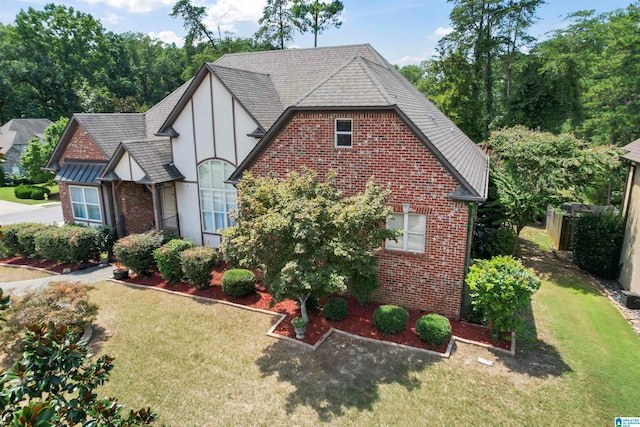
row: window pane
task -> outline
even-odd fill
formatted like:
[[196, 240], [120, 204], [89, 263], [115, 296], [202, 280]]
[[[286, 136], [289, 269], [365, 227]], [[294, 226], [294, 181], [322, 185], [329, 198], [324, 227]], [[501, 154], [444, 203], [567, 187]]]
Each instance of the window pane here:
[[387, 229], [394, 230], [402, 230], [404, 226], [403, 221], [404, 223], [403, 215], [401, 214], [393, 214], [393, 216], [387, 219]]
[[201, 208], [202, 210], [211, 211], [213, 210], [213, 201], [212, 192], [207, 190], [201, 190]]
[[215, 228], [213, 222], [213, 214], [210, 212], [202, 212], [203, 226], [205, 231], [215, 231]]
[[237, 210], [236, 196], [236, 192], [227, 192], [226, 195], [226, 207], [227, 211], [232, 210]]
[[406, 237], [408, 237], [407, 250], [420, 252], [424, 252], [424, 235], [410, 234]]
[[86, 203], [90, 203], [92, 204], [99, 205], [98, 192], [98, 190], [94, 188], [86, 188], [84, 189], [85, 199]]
[[224, 193], [220, 192], [214, 192], [213, 195], [214, 206], [214, 210], [218, 212], [226, 212], [225, 201]]
[[215, 231], [219, 229], [223, 229], [226, 228], [225, 221], [226, 213], [215, 213], [215, 229], [210, 231]]
[[212, 173], [212, 188], [220, 189], [224, 188], [224, 181], [226, 177], [224, 175], [224, 167], [222, 161], [210, 161]]
[[84, 205], [75, 203], [72, 203], [73, 213], [74, 218], [80, 218], [84, 219], [87, 218], [86, 211], [85, 213]]
[[423, 215], [408, 215], [408, 231], [412, 233], [424, 233], [425, 229], [426, 217]]
[[87, 205], [88, 218], [91, 220], [100, 221], [101, 221], [101, 217], [100, 210], [99, 206], [95, 205]]
[[340, 132], [351, 132], [351, 120], [337, 120], [336, 123], [336, 130]]
[[211, 180], [210, 161], [199, 166], [198, 170], [199, 172], [199, 179], [200, 187], [203, 188], [210, 188], [212, 187]]
[[84, 202], [84, 198], [82, 188], [78, 187], [70, 187], [70, 195], [72, 202]]
[[394, 241], [389, 239], [387, 240], [386, 241], [386, 245], [385, 245], [387, 249], [402, 249], [403, 244], [403, 240], [402, 236], [399, 236], [397, 242]]
[[344, 146], [348, 147], [351, 146], [351, 135], [349, 134], [337, 134], [337, 146]]

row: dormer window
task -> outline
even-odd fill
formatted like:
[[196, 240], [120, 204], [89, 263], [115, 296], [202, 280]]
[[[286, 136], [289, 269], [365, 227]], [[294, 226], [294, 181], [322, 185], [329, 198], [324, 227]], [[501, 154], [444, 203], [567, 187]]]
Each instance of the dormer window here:
[[335, 146], [339, 148], [348, 148], [352, 147], [352, 119], [335, 119]]

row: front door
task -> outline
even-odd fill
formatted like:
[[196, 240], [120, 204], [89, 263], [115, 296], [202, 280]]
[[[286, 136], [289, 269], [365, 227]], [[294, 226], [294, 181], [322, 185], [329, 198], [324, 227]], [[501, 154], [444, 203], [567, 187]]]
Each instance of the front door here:
[[177, 212], [175, 192], [175, 187], [173, 184], [169, 184], [162, 187], [162, 196], [163, 218], [163, 228], [168, 229], [173, 229], [178, 231], [178, 225]]

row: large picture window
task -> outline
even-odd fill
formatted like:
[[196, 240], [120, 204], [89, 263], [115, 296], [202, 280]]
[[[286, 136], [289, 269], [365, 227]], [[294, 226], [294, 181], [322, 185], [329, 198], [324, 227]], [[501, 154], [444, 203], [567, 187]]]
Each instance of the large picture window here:
[[423, 253], [425, 249], [426, 219], [425, 215], [402, 213], [394, 213], [393, 216], [387, 219], [387, 228], [393, 230], [400, 230], [404, 232], [398, 238], [397, 242], [392, 240], [387, 240], [385, 245], [386, 249]]
[[93, 222], [102, 223], [102, 216], [99, 197], [98, 188], [93, 187], [75, 186], [70, 186], [69, 190], [74, 221], [82, 223]]
[[231, 212], [237, 209], [237, 192], [233, 185], [223, 183], [235, 169], [231, 164], [218, 160], [213, 160], [202, 163], [198, 168], [200, 195], [201, 216], [203, 231], [215, 233], [218, 230], [225, 229], [233, 225], [233, 220], [230, 215]]

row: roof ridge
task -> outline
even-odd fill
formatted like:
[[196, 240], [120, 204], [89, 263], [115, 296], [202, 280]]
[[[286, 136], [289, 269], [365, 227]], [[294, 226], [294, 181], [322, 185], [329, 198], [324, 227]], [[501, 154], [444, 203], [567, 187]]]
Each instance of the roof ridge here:
[[258, 75], [270, 77], [271, 76], [269, 73], [265, 73], [257, 72], [240, 68], [236, 68], [222, 65], [216, 64], [216, 62], [207, 62], [206, 65], [213, 71], [212, 67], [219, 68], [220, 68], [228, 70], [244, 72], [246, 73]]
[[363, 57], [358, 57], [360, 66], [367, 75], [373, 82], [376, 87], [385, 100], [391, 105], [397, 105], [396, 97], [391, 95], [384, 87], [384, 86], [379, 80], [371, 71], [368, 67], [371, 65], [374, 65], [388, 71], [388, 68], [375, 63]]
[[346, 45], [324, 46], [318, 47], [300, 48], [296, 48], [278, 49], [262, 51], [250, 52], [245, 52], [229, 53], [225, 54], [217, 60], [212, 63], [215, 63], [227, 56], [243, 56], [259, 54], [281, 54], [282, 52], [295, 51], [301, 51], [320, 50], [342, 48], [348, 48], [364, 46], [368, 47], [372, 49], [371, 45], [368, 43], [355, 43], [357, 44]]

